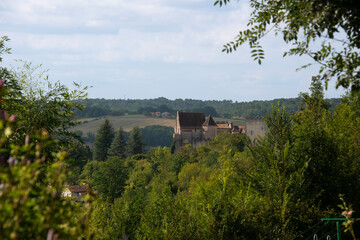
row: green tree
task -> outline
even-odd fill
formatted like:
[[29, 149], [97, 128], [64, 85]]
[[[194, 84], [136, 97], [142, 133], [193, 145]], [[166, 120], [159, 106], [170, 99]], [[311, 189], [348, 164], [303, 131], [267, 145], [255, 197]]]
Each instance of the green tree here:
[[67, 156], [69, 160], [67, 162], [67, 166], [71, 173], [67, 179], [67, 183], [73, 185], [78, 183], [78, 180], [80, 175], [83, 170], [84, 166], [92, 159], [92, 153], [89, 146], [85, 145], [82, 143], [78, 141], [74, 141], [66, 148]]
[[91, 177], [91, 181], [92, 185], [103, 198], [109, 202], [113, 202], [115, 198], [120, 197], [123, 191], [126, 184], [127, 176], [128, 178], [127, 170], [124, 165], [124, 161], [123, 161], [118, 157], [109, 157], [106, 161], [102, 162], [98, 162], [97, 169], [92, 173]]
[[18, 61], [22, 64], [20, 66], [11, 70], [10, 72], [12, 76], [7, 82], [15, 82], [16, 89], [11, 88], [9, 92], [16, 92], [11, 95], [4, 97], [4, 101], [1, 107], [6, 109], [11, 114], [16, 114], [19, 121], [17, 128], [11, 139], [12, 142], [22, 143], [27, 135], [32, 134], [37, 131], [44, 129], [59, 140], [58, 144], [51, 147], [58, 147], [58, 149], [76, 138], [76, 134], [68, 129], [78, 124], [74, 119], [74, 111], [83, 107], [81, 101], [86, 99], [87, 93], [84, 91], [88, 88], [75, 83], [75, 89], [71, 90], [66, 86], [60, 83], [60, 81], [55, 82], [51, 81], [48, 74], [48, 70], [43, 70], [41, 65], [35, 66], [30, 62], [22, 61]]
[[245, 136], [243, 135], [237, 135], [226, 132], [225, 132], [216, 136], [214, 140], [209, 143], [210, 147], [217, 150], [219, 152], [224, 150], [224, 146], [226, 146], [226, 151], [230, 151], [234, 154], [236, 152], [241, 152], [244, 150], [245, 144]]
[[300, 93], [300, 98], [302, 99], [303, 103], [304, 106], [302, 108], [307, 110], [311, 110], [314, 114], [318, 114], [320, 110], [328, 110], [330, 109], [330, 105], [328, 101], [324, 99], [324, 90], [323, 85], [319, 77], [314, 77], [313, 76], [312, 81], [310, 88], [311, 94], [305, 93]]
[[[306, 155], [299, 159], [296, 148], [294, 143], [295, 139], [293, 131], [293, 120], [290, 114], [286, 112], [285, 108], [279, 105], [273, 108], [272, 114], [267, 116], [266, 121], [270, 131], [264, 138], [259, 138], [251, 148], [251, 150], [255, 163], [255, 165], [250, 173], [245, 173], [245, 181], [252, 184], [253, 188], [268, 202], [268, 206], [262, 209], [265, 218], [259, 218], [260, 221], [264, 221], [264, 233], [269, 232], [273, 228], [273, 238], [280, 239], [291, 239], [293, 233], [296, 233], [298, 227], [303, 225], [294, 217], [299, 213], [295, 211], [301, 206], [297, 205], [297, 199], [307, 207], [311, 209], [308, 202], [315, 197], [307, 194], [307, 198], [303, 196], [304, 190], [302, 185], [304, 181], [304, 175], [309, 159]], [[269, 219], [266, 223], [267, 218]]]
[[93, 154], [93, 159], [97, 161], [105, 161], [108, 156], [108, 151], [112, 143], [114, 136], [114, 130], [108, 119], [104, 120], [104, 124], [100, 126], [99, 130], [97, 132], [94, 145]]
[[[320, 63], [320, 71], [321, 79], [327, 83], [332, 77], [337, 79], [337, 87], [341, 86], [345, 88], [350, 88], [355, 91], [360, 90], [360, 72], [359, 68], [360, 64], [359, 52], [360, 44], [360, 8], [356, 0], [309, 0], [299, 1], [291, 0], [285, 1], [267, 0], [263, 1], [255, 0], [250, 0], [250, 6], [253, 10], [248, 25], [248, 29], [240, 31], [233, 41], [224, 45], [223, 51], [230, 52], [234, 51], [241, 45], [248, 42], [251, 49], [252, 57], [260, 63], [264, 56], [264, 52], [260, 44], [261, 39], [272, 30], [277, 34], [282, 35], [283, 40], [293, 47], [283, 55], [307, 55], [311, 57], [315, 63]], [[226, 5], [231, 0], [216, 0], [214, 5]], [[321, 42], [320, 48], [314, 41], [319, 39]]]
[[140, 154], [144, 153], [144, 141], [141, 132], [140, 128], [137, 126], [136, 126], [131, 130], [130, 135], [128, 140], [127, 149], [128, 156], [131, 156], [136, 154]]
[[[335, 161], [334, 165], [338, 166], [336, 173], [335, 183], [336, 183], [334, 190], [333, 196], [340, 193], [343, 194], [347, 202], [351, 202], [354, 209], [360, 209], [360, 178], [358, 174], [360, 170], [360, 150], [359, 146], [360, 126], [360, 116], [357, 108], [353, 108], [351, 102], [338, 105], [333, 116], [330, 120], [326, 130], [337, 145], [337, 158]], [[358, 102], [354, 104], [360, 104]]]
[[126, 156], [126, 147], [127, 147], [125, 139], [125, 135], [123, 130], [120, 126], [120, 128], [116, 134], [114, 139], [108, 151], [108, 155], [111, 156], [117, 156], [121, 158], [125, 158]]
[[95, 183], [94, 182], [94, 178], [95, 174], [99, 171], [99, 166], [101, 162], [95, 161], [89, 161], [84, 167], [79, 178], [80, 178], [80, 181], [83, 182], [87, 183], [90, 187], [93, 187]]
[[131, 239], [139, 239], [135, 237], [135, 236], [142, 218], [143, 218], [144, 209], [148, 204], [148, 194], [151, 189], [150, 189], [148, 185], [152, 179], [153, 175], [153, 172], [149, 163], [145, 160], [138, 160], [132, 161], [134, 165], [127, 181], [128, 185], [126, 186], [125, 190], [120, 198], [115, 199], [112, 209], [113, 216], [111, 220], [113, 220], [111, 224], [112, 228], [109, 232], [113, 239], [122, 239], [126, 235]]
[[305, 175], [307, 190], [303, 193], [310, 198], [310, 195], [319, 195], [317, 200], [322, 208], [336, 208], [338, 203], [338, 199], [334, 197], [340, 194], [345, 194], [346, 200], [351, 202], [358, 207], [359, 198], [358, 189], [360, 179], [354, 174], [360, 170], [358, 164], [360, 157], [357, 144], [359, 133], [359, 116], [357, 113], [356, 102], [348, 101], [351, 97], [360, 94], [353, 92], [345, 98], [343, 103], [336, 106], [334, 113], [329, 112], [326, 102], [323, 98], [323, 88], [315, 78], [310, 88], [312, 94], [303, 94], [305, 105], [304, 109], [295, 115], [296, 124], [294, 125], [295, 145], [300, 159], [307, 158], [311, 159]]

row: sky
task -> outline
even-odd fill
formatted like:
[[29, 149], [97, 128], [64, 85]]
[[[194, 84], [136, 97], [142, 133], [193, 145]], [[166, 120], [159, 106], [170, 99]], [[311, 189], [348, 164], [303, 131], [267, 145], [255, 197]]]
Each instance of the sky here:
[[[265, 51], [265, 59], [261, 66], [251, 60], [249, 46], [241, 46], [235, 53], [227, 54], [222, 52], [223, 45], [233, 40], [238, 32], [246, 27], [251, 11], [246, 1], [233, 1], [225, 7], [213, 6], [214, 0], [52, 0], [0, 0], [0, 34], [11, 39], [7, 46], [12, 48], [11, 55], [4, 56], [4, 65], [9, 66], [16, 66], [15, 58], [30, 61], [35, 65], [42, 64], [44, 69], [49, 69], [49, 77], [54, 81], [59, 80], [68, 87], [74, 82], [91, 87], [88, 91], [88, 98], [125, 99], [146, 99], [164, 97], [171, 99], [231, 100], [240, 102], [247, 101], [297, 97], [299, 93], [308, 91], [312, 76], [316, 74], [320, 66], [316, 65], [304, 70], [296, 71], [299, 67], [312, 61], [308, 57], [282, 57], [283, 53], [288, 47], [282, 40], [281, 36], [276, 37], [272, 34], [267, 34], [261, 43]], [[326, 98], [340, 97], [344, 90], [335, 90], [333, 80], [325, 94]]]

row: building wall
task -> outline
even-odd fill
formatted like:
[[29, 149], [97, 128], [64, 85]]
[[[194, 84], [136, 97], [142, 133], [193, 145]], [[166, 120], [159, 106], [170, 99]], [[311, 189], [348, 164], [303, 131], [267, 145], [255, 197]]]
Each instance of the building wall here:
[[177, 112], [176, 123], [174, 130], [174, 134], [180, 134], [180, 127], [179, 116], [179, 112]]
[[205, 137], [204, 135], [205, 140], [212, 140], [216, 137], [217, 133], [217, 127], [215, 126], [204, 126], [203, 129], [204, 127]]
[[179, 132], [181, 133], [174, 133], [175, 149], [175, 153], [177, 153], [180, 149], [181, 147], [187, 145], [185, 144], [190, 144], [194, 146], [196, 148], [206, 143], [208, 141], [206, 141], [204, 133], [202, 129], [181, 129]]
[[252, 140], [250, 141], [254, 141], [255, 138], [259, 136], [264, 136], [266, 132], [270, 131], [269, 130], [265, 122], [262, 117], [247, 117], [245, 118], [246, 132], [246, 136], [247, 136]]

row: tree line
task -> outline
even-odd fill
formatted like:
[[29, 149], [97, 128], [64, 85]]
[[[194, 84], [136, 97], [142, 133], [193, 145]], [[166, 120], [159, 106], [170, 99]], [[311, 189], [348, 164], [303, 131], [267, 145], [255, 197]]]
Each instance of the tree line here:
[[[173, 128], [171, 127], [156, 125], [150, 125], [140, 129], [141, 134], [143, 138], [145, 147], [145, 151], [147, 151], [151, 148], [160, 146], [164, 147], [165, 146], [170, 147], [172, 143], [173, 133]], [[92, 149], [96, 139], [95, 137], [96, 135], [90, 132], [85, 133], [85, 134], [81, 131], [76, 131], [76, 134], [79, 135], [83, 142], [90, 146]], [[122, 131], [125, 141], [127, 141], [130, 135], [130, 133], [125, 131]]]
[[[161, 97], [162, 98], [140, 100], [140, 99], [133, 100], [129, 99], [89, 99], [83, 103], [85, 107], [81, 110], [75, 111], [75, 116], [79, 118], [89, 117], [116, 116], [121, 116], [125, 114], [142, 114], [150, 117], [150, 112], [167, 112], [175, 114], [176, 111], [195, 112], [203, 112], [207, 115], [211, 114], [212, 116], [229, 118], [234, 117], [257, 116], [265, 117], [269, 113], [271, 112], [272, 106], [278, 102], [287, 107], [288, 110], [291, 114], [297, 112], [301, 107], [301, 98], [276, 99], [272, 100], [262, 101], [240, 102], [228, 100], [217, 101], [213, 100], [176, 99], [172, 100]], [[328, 100], [332, 110], [340, 101], [340, 99], [333, 98]]]
[[115, 156], [122, 158], [133, 155], [138, 154], [144, 153], [145, 146], [144, 145], [144, 141], [139, 127], [134, 127], [131, 131], [129, 137], [127, 141], [125, 141], [125, 135], [123, 129], [121, 128], [115, 133], [115, 132], [109, 121], [106, 119], [103, 125], [101, 125], [96, 135], [93, 151], [93, 160], [100, 161], [105, 161], [108, 157]]

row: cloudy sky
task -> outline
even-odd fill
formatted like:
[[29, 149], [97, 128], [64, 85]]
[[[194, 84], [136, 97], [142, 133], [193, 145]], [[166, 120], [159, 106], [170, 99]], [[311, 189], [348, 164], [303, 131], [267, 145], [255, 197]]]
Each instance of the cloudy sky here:
[[[266, 36], [262, 43], [267, 57], [261, 66], [251, 60], [248, 47], [244, 46], [232, 54], [221, 53], [223, 44], [233, 39], [239, 30], [245, 28], [250, 11], [246, 1], [234, 1], [228, 6], [221, 8], [213, 6], [214, 0], [40, 0], [0, 0], [0, 25], [1, 35], [7, 35], [11, 40], [8, 44], [12, 49], [12, 54], [5, 57], [5, 65], [14, 65], [13, 59], [31, 61], [35, 64], [43, 64], [44, 68], [50, 69], [50, 78], [70, 86], [73, 81], [93, 87], [89, 90], [89, 98], [114, 98], [139, 99], [163, 97], [171, 99], [182, 98], [245, 101], [295, 97], [302, 91], [307, 91], [311, 80], [311, 76], [315, 74], [319, 66], [296, 72], [296, 69], [311, 60], [305, 57], [281, 57], [287, 47], [282, 41], [281, 37], [276, 38], [270, 34]], [[325, 97], [339, 97], [343, 92], [335, 89], [331, 83]]]

